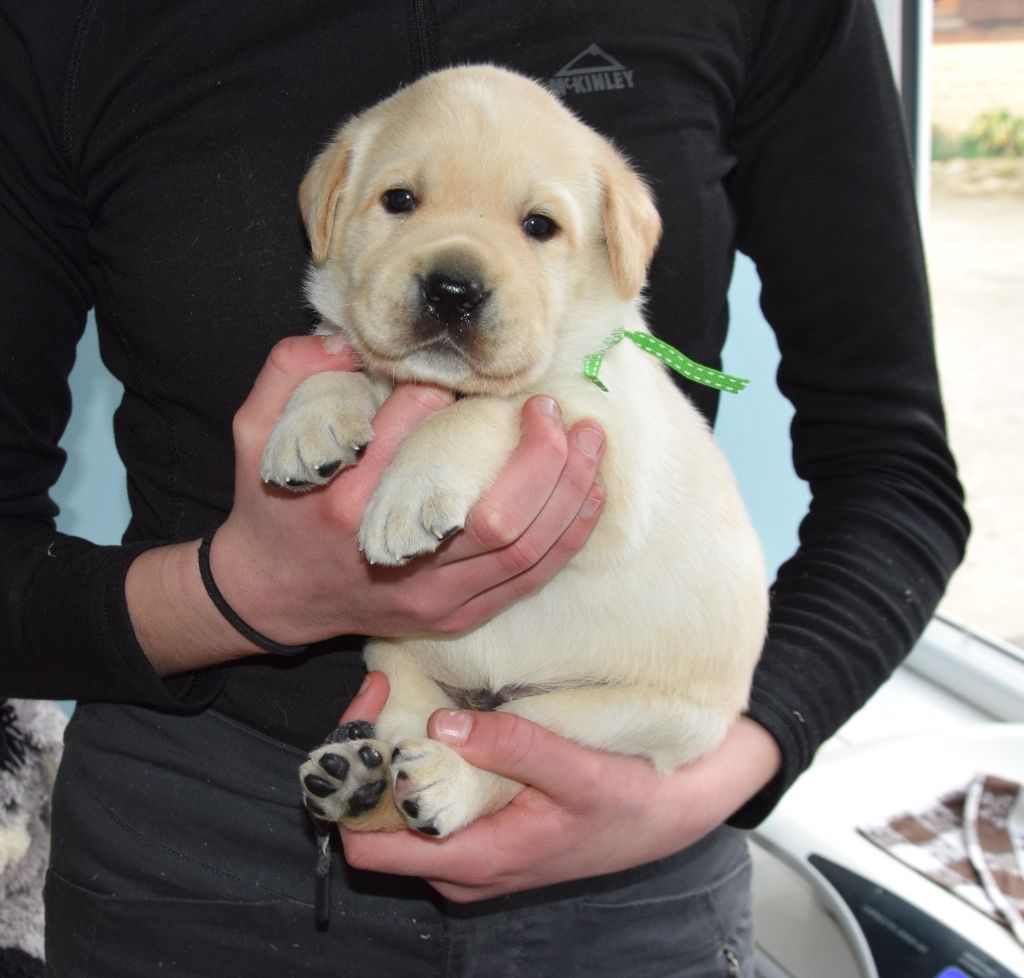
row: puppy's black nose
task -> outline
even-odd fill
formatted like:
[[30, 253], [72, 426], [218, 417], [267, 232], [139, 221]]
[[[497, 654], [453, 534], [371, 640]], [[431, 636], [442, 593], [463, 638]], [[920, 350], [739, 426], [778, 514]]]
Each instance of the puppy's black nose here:
[[423, 294], [427, 310], [431, 316], [445, 325], [451, 325], [468, 320], [487, 296], [479, 281], [471, 279], [457, 278], [443, 274], [436, 273], [428, 276], [423, 283]]

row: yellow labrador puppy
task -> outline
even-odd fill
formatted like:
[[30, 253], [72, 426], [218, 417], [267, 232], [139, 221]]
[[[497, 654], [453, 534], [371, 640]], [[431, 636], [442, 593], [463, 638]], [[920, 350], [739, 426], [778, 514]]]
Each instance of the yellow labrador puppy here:
[[367, 444], [374, 413], [394, 382], [426, 380], [464, 395], [411, 433], [385, 474], [362, 520], [359, 543], [369, 562], [394, 566], [434, 549], [460, 527], [517, 445], [521, 405], [537, 391], [556, 397], [568, 425], [585, 416], [603, 424], [609, 445], [600, 470], [608, 502], [588, 544], [547, 586], [466, 635], [371, 641], [365, 662], [389, 677], [391, 697], [375, 728], [363, 722], [340, 727], [300, 768], [307, 807], [317, 818], [369, 829], [410, 827], [441, 837], [506, 804], [522, 786], [471, 766], [450, 748], [425, 738], [425, 721], [436, 708], [458, 706], [510, 711], [590, 747], [646, 757], [665, 773], [713, 749], [744, 705], [766, 627], [766, 586], [760, 549], [730, 473], [703, 420], [655, 359], [628, 343], [607, 351], [601, 373], [607, 392], [584, 377], [582, 365], [618, 327], [644, 332], [640, 293], [661, 229], [649, 191], [619, 153], [538, 84], [495, 67], [461, 67], [429, 75], [348, 122], [316, 160], [301, 186], [300, 199], [313, 251], [308, 296], [331, 329], [343, 330], [365, 366], [361, 373], [326, 372], [301, 384], [269, 439], [261, 470], [266, 481], [299, 489], [324, 483]]

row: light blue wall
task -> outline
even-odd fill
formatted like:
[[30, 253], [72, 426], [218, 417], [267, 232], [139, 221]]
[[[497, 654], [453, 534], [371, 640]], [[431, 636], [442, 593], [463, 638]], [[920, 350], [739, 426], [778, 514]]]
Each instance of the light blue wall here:
[[111, 376], [100, 359], [94, 318], [90, 315], [85, 334], [78, 347], [76, 364], [71, 376], [72, 417], [61, 443], [69, 457], [61, 477], [53, 491], [53, 496], [60, 508], [58, 527], [61, 531], [102, 544], [118, 544], [129, 519], [124, 468], [116, 452], [111, 431], [112, 417], [121, 397], [121, 386]]
[[740, 395], [723, 395], [715, 434], [732, 465], [745, 500], [760, 535], [771, 575], [796, 550], [797, 528], [811, 498], [805, 483], [795, 475], [791, 462], [789, 427], [794, 413], [790, 404], [778, 391], [774, 378], [780, 358], [774, 335], [761, 314], [758, 303], [760, 283], [751, 260], [739, 256], [730, 290], [731, 321], [729, 335], [723, 354], [724, 367], [728, 373], [751, 378], [751, 383]]
[[[751, 385], [739, 396], [724, 395], [717, 431], [719, 440], [732, 462], [746, 500], [764, 543], [769, 566], [773, 571], [796, 547], [796, 526], [806, 506], [808, 496], [804, 484], [795, 478], [790, 463], [788, 427], [792, 412], [788, 403], [778, 393], [773, 379], [779, 358], [773, 335], [761, 317], [757, 304], [759, 282], [750, 261], [740, 258], [731, 290], [732, 325], [724, 356], [727, 371], [751, 378]], [[73, 416], [62, 443], [70, 458], [53, 494], [62, 511], [58, 523], [61, 530], [103, 544], [118, 542], [128, 520], [124, 470], [117, 456], [110, 433], [111, 419], [121, 391], [100, 362], [94, 322], [90, 319], [72, 376]]]

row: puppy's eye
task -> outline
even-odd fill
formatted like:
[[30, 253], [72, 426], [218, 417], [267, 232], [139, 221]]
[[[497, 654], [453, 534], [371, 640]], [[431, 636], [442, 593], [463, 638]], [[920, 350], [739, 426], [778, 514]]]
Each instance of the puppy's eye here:
[[390, 213], [396, 214], [412, 212], [418, 204], [413, 192], [405, 188], [393, 188], [384, 192], [381, 198], [382, 206]]
[[522, 224], [523, 231], [527, 236], [539, 241], [546, 241], [553, 237], [559, 226], [549, 217], [539, 214], [530, 214], [524, 220]]

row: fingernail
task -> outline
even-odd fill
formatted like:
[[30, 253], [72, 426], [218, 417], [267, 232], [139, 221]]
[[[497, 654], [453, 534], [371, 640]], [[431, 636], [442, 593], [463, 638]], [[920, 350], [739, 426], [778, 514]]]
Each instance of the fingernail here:
[[556, 401], [552, 397], [543, 396], [538, 399], [538, 407], [544, 413], [556, 419], [561, 419], [561, 414], [560, 409]]
[[600, 495], [590, 495], [583, 503], [578, 513], [578, 518], [586, 519], [594, 515], [603, 502], [603, 497]]
[[343, 353], [350, 349], [348, 341], [344, 333], [340, 332], [336, 332], [324, 336], [324, 348], [327, 353], [335, 355]]
[[409, 385], [413, 396], [424, 406], [431, 410], [437, 410], [449, 406], [454, 400], [453, 394], [447, 390], [426, 384]]
[[362, 684], [357, 694], [357, 696], [361, 695], [367, 691], [371, 683], [371, 678], [368, 674], [364, 679]]
[[468, 714], [460, 711], [450, 710], [440, 714], [435, 722], [434, 727], [436, 738], [443, 742], [456, 745], [464, 743], [470, 732], [472, 725], [472, 717]]
[[587, 456], [592, 458], [597, 456], [603, 444], [604, 439], [602, 434], [598, 430], [591, 428], [583, 428], [578, 431], [575, 437], [575, 442], [580, 451]]

